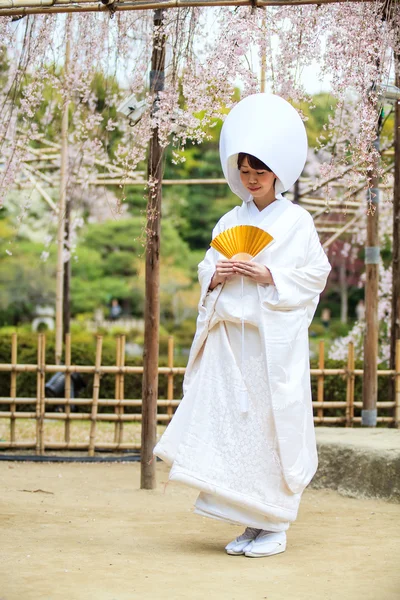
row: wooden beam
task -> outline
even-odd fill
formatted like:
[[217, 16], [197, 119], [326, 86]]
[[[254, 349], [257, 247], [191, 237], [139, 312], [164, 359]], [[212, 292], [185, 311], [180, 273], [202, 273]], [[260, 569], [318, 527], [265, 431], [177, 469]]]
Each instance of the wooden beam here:
[[9, 16], [37, 14], [75, 13], [88, 12], [127, 11], [144, 10], [167, 9], [186, 7], [233, 7], [247, 6], [259, 8], [270, 6], [296, 6], [316, 4], [318, 5], [347, 2], [347, 1], [360, 3], [365, 2], [372, 3], [373, 0], [136, 0], [108, 2], [108, 4], [104, 4], [90, 0], [39, 0], [0, 0], [0, 16]]
[[329, 239], [325, 241], [322, 245], [324, 249], [328, 248], [341, 234], [347, 231], [354, 225], [357, 220], [359, 220], [359, 217], [360, 216], [356, 215], [332, 235]]
[[50, 196], [37, 181], [31, 173], [24, 169], [24, 172], [28, 179], [30, 180], [34, 187], [40, 193], [43, 198], [54, 212], [58, 213], [58, 208]]

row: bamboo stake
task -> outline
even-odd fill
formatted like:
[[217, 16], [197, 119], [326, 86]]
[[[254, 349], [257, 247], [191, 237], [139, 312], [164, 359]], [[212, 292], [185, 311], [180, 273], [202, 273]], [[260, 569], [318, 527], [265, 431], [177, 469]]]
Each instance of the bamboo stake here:
[[399, 428], [400, 426], [400, 341], [399, 338], [396, 342], [396, 364], [395, 387], [395, 403], [396, 401], [394, 418], [395, 426]]
[[11, 414], [10, 421], [10, 438], [11, 442], [15, 442], [15, 430], [16, 422], [14, 413], [16, 410], [16, 404], [15, 400], [16, 394], [16, 384], [17, 372], [14, 368], [17, 363], [17, 334], [13, 332], [12, 337], [11, 360], [13, 367], [11, 370], [10, 385], [10, 396], [15, 399], [10, 405], [10, 410]]
[[58, 208], [57, 207], [50, 196], [44, 189], [40, 184], [26, 168], [25, 171], [26, 175], [33, 185], [53, 211], [57, 213], [58, 212]]
[[[114, 399], [98, 399], [98, 406], [116, 407], [119, 404], [124, 407], [141, 407], [142, 400], [128, 399], [118, 401]], [[330, 401], [325, 400], [322, 402], [312, 401], [313, 408], [346, 408], [346, 401]], [[178, 407], [181, 401], [177, 400], [170, 401], [163, 399], [157, 400], [157, 407], [167, 407], [169, 406]], [[396, 409], [396, 401], [380, 401], [376, 404], [378, 409], [389, 408]], [[88, 399], [70, 399], [71, 403], [81, 406], [92, 405], [92, 398]], [[36, 412], [17, 412], [16, 410], [15, 415], [16, 419], [21, 418], [36, 418]], [[59, 404], [64, 400], [61, 398], [46, 398], [46, 405], [54, 406]], [[15, 400], [17, 405], [25, 405], [32, 404], [32, 398], [19, 398]], [[45, 418], [53, 419], [57, 419], [59, 414], [67, 416], [66, 413], [46, 413]], [[11, 411], [0, 411], [0, 418], [11, 418]], [[11, 398], [7, 397], [0, 397], [0, 405], [5, 404], [10, 404]], [[354, 408], [362, 408], [362, 401], [354, 401]], [[118, 420], [120, 416], [116, 419], [115, 415], [102, 415], [108, 417], [110, 417], [110, 421]], [[122, 415], [125, 421], [129, 421], [129, 414]], [[67, 418], [74, 419], [74, 412]], [[133, 421], [137, 415], [131, 415]], [[85, 416], [90, 420], [90, 413]], [[101, 415], [98, 415], [100, 421]]]
[[[79, 372], [77, 373], [92, 374], [96, 371], [96, 366], [78, 365], [71, 365], [69, 368], [64, 365], [45, 365], [44, 369], [46, 373], [66, 372], [68, 370], [72, 373]], [[122, 367], [112, 366], [101, 366], [99, 370], [100, 374], [115, 374], [122, 371], [125, 375], [136, 374], [143, 374], [143, 366], [126, 366]], [[310, 374], [314, 376], [322, 374], [325, 375], [346, 375], [346, 369], [342, 368], [326, 368], [322, 369], [314, 368], [310, 368]], [[185, 375], [186, 367], [158, 367], [158, 374], [163, 375], [167, 375], [172, 372], [175, 375]], [[27, 364], [19, 364], [15, 365], [15, 372], [37, 372], [37, 365]], [[393, 376], [397, 373], [395, 369], [383, 369], [376, 372], [380, 376]], [[10, 372], [14, 366], [9, 362], [8, 364], [0, 364], [0, 372]], [[363, 369], [354, 369], [354, 375], [363, 375]]]
[[[226, 184], [226, 180], [223, 178], [215, 178], [213, 179], [177, 179], [163, 180], [161, 185], [201, 185], [206, 184], [210, 185], [221, 184]], [[101, 179], [97, 178], [89, 182], [90, 185], [98, 185], [102, 186], [117, 185], [121, 185], [121, 176], [117, 174], [111, 179]], [[144, 179], [122, 178], [123, 185], [136, 185], [145, 187], [148, 182]]]
[[[72, 365], [69, 368], [64, 365], [46, 365], [45, 368], [46, 373], [66, 372], [68, 370], [72, 373], [76, 372], [88, 374], [93, 374], [96, 370], [95, 366], [77, 365]], [[143, 373], [143, 366], [127, 366], [123, 367], [111, 366], [103, 366], [99, 369], [101, 374], [114, 374], [118, 372], [121, 372], [125, 374], [139, 374]], [[175, 375], [184, 374], [185, 372], [185, 367], [174, 367], [172, 370], [167, 367], [158, 367], [158, 373], [166, 375], [172, 371]], [[17, 364], [14, 369], [18, 372], [37, 372], [37, 365], [27, 364]], [[0, 364], [0, 372], [10, 372], [13, 366], [9, 363], [7, 364]], [[329, 370], [325, 370], [325, 374], [334, 374], [338, 373], [343, 374], [343, 369], [331, 369]], [[394, 375], [395, 371], [381, 371], [381, 373]]]
[[[119, 399], [119, 415], [121, 416], [121, 420], [119, 422], [119, 430], [117, 442], [120, 444], [123, 442], [123, 421], [122, 416], [124, 413], [124, 407], [122, 403], [124, 398], [124, 375], [121, 371], [120, 376]], [[122, 334], [120, 344], [120, 366], [123, 367], [125, 366], [125, 335]]]
[[37, 363], [36, 368], [37, 374], [36, 397], [36, 411], [35, 415], [36, 421], [36, 454], [39, 455], [41, 446], [40, 435], [40, 413], [41, 405], [40, 407], [41, 395], [41, 377], [40, 373], [42, 353], [42, 334], [39, 334], [37, 340]]
[[[24, 164], [24, 169], [35, 174], [36, 176], [40, 178], [51, 186], [54, 182], [54, 178], [47, 176], [36, 169], [32, 167], [28, 164]], [[58, 212], [57, 206], [56, 205], [55, 212]]]
[[347, 375], [346, 398], [346, 427], [350, 427], [353, 425], [354, 413], [354, 385], [355, 381], [354, 370], [354, 343], [349, 341], [348, 348]]
[[[118, 402], [120, 399], [120, 373], [118, 372], [115, 376], [115, 398]], [[120, 361], [121, 351], [120, 343], [121, 339], [121, 336], [118, 336], [116, 342], [116, 364], [119, 368], [121, 365]], [[114, 442], [117, 443], [119, 435], [119, 426], [120, 422], [116, 420], [114, 431]], [[119, 401], [115, 406], [114, 411], [116, 415], [119, 414]]]
[[91, 416], [91, 422], [89, 444], [89, 456], [94, 456], [94, 452], [96, 431], [96, 423], [97, 419], [98, 405], [100, 382], [100, 371], [102, 348], [102, 336], [97, 336], [96, 353], [95, 365], [96, 369], [94, 376], [93, 391], [93, 396]]
[[[168, 367], [173, 368], [174, 354], [174, 340], [173, 336], [168, 336]], [[167, 399], [169, 400], [173, 400], [174, 392], [174, 376], [172, 371], [168, 376]], [[172, 419], [173, 413], [173, 406], [169, 405], [167, 409], [167, 413], [170, 419]]]
[[[99, 422], [114, 422], [120, 420], [129, 423], [139, 423], [142, 421], [141, 414], [128, 415], [130, 414], [118, 415], [111, 413], [109, 414], [97, 414], [96, 420]], [[62, 413], [44, 412], [44, 418], [53, 421], [65, 421], [66, 415]], [[70, 419], [76, 421], [88, 422], [91, 421], [91, 413], [72, 413]], [[317, 416], [314, 417], [314, 421], [320, 423], [331, 423], [333, 419], [340, 419], [340, 422], [346, 422], [346, 415], [335, 417], [324, 416], [322, 419]], [[36, 417], [36, 413], [16, 412], [16, 418], [34, 420]], [[168, 415], [164, 414], [157, 414], [157, 422], [168, 424]], [[395, 423], [395, 419], [392, 415], [391, 417], [378, 417], [379, 422]], [[330, 408], [341, 407], [345, 408], [345, 402], [333, 402]], [[0, 411], [0, 418], [10, 418], [10, 411]], [[354, 417], [354, 423], [361, 422], [361, 417]], [[361, 408], [362, 402], [356, 402], [355, 405]], [[119, 443], [115, 443], [115, 447], [119, 447]], [[50, 447], [47, 441], [46, 449]], [[381, 408], [388, 408], [385, 405]], [[67, 445], [67, 442], [62, 442]]]
[[341, 234], [345, 232], [351, 227], [359, 220], [359, 216], [356, 214], [353, 218], [348, 221], [345, 225], [338, 230], [326, 241], [322, 245], [324, 249], [328, 248]]
[[[117, 415], [113, 413], [107, 414], [96, 413], [96, 422], [116, 422], [121, 421], [134, 423], [142, 421], [142, 415], [138, 414], [130, 415], [131, 414]], [[69, 418], [73, 421], [92, 421], [92, 413], [72, 413]], [[60, 413], [51, 412], [47, 413], [44, 413], [44, 418], [54, 421], [65, 421], [67, 417], [65, 413]], [[16, 418], [23, 419], [36, 419], [36, 413], [16, 412]], [[168, 422], [169, 417], [165, 414], [157, 414], [157, 420], [161, 422]], [[0, 411], [0, 418], [10, 418], [10, 411]]]
[[[115, 415], [121, 415], [125, 412], [122, 403], [124, 396], [124, 374], [120, 372], [116, 374], [115, 385], [115, 398], [117, 402], [115, 406]], [[119, 367], [123, 367], [125, 362], [125, 336], [122, 335], [117, 338], [116, 354], [117, 366]], [[116, 443], [121, 443], [123, 436], [123, 424], [121, 420], [115, 422], [114, 441]]]
[[[324, 375], [320, 374], [318, 377], [317, 388], [317, 400], [322, 403], [324, 400]], [[319, 369], [323, 370], [324, 368], [325, 349], [324, 348], [324, 340], [320, 340], [319, 345], [319, 354], [318, 365]], [[317, 416], [323, 419], [324, 415], [322, 405], [317, 411]]]
[[[67, 416], [65, 424], [64, 436], [65, 442], [70, 443], [70, 418], [69, 418], [71, 411], [70, 401], [71, 397], [71, 374], [68, 370], [65, 373], [65, 401], [66, 399], [65, 410], [66, 416]], [[69, 332], [65, 336], [65, 366], [68, 367], [71, 365], [71, 336]]]
[[[50, 450], [78, 450], [83, 451], [88, 450], [88, 443], [76, 443], [56, 442], [47, 442], [46, 447]], [[95, 445], [95, 450], [101, 450], [110, 451], [119, 449], [124, 450], [140, 450], [140, 444], [136, 443], [125, 443], [119, 446], [111, 442], [100, 442]], [[0, 444], [0, 448], [4, 449], [11, 448], [28, 449], [35, 448], [35, 442], [30, 441], [24, 442], [16, 442], [14, 443], [1, 441]]]
[[45, 402], [45, 364], [46, 336], [42, 333], [41, 357], [40, 372], [40, 454], [43, 455], [45, 451], [44, 428]]

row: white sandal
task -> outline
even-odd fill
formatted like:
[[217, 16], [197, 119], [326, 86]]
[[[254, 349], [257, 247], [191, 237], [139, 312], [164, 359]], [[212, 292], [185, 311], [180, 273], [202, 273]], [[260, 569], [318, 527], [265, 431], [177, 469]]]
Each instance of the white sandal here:
[[275, 532], [261, 531], [257, 537], [253, 541], [246, 549], [244, 553], [246, 557], [265, 557], [284, 552], [286, 549], [286, 532]]
[[245, 549], [249, 546], [261, 531], [262, 530], [250, 527], [247, 527], [243, 534], [239, 536], [225, 547], [226, 552], [231, 555], [241, 555], [245, 553]]

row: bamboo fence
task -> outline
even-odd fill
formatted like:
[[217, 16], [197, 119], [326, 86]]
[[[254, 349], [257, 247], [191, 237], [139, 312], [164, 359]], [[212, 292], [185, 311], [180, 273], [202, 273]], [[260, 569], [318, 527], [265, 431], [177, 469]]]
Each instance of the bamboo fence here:
[[[143, 374], [143, 366], [125, 366], [125, 336], [118, 336], [116, 348], [116, 366], [105, 366], [101, 364], [102, 354], [102, 336], [97, 336], [95, 366], [71, 365], [71, 337], [67, 334], [65, 341], [65, 365], [46, 365], [45, 360], [46, 339], [44, 334], [38, 334], [37, 355], [37, 364], [17, 364], [17, 334], [12, 335], [11, 364], [0, 364], [0, 372], [10, 372], [10, 397], [0, 397], [0, 408], [8, 406], [8, 410], [0, 410], [0, 418], [9, 420], [9, 440], [0, 440], [0, 449], [34, 449], [38, 455], [43, 455], [48, 450], [88, 451], [89, 456], [94, 456], [96, 451], [140, 450], [140, 445], [123, 440], [123, 424], [129, 422], [142, 422], [142, 413], [124, 413], [124, 407], [141, 407], [142, 399], [125, 399], [124, 394], [125, 378], [133, 374]], [[355, 400], [355, 378], [363, 376], [363, 369], [356, 369], [353, 343], [349, 343], [347, 363], [341, 368], [325, 368], [325, 354], [324, 341], [319, 341], [318, 368], [310, 368], [310, 376], [317, 378], [316, 397], [313, 401], [315, 425], [343, 425], [347, 427], [361, 424], [361, 416], [355, 416], [355, 409], [361, 410], [363, 402]], [[377, 401], [378, 416], [377, 422], [386, 425], [400, 427], [400, 340], [396, 342], [396, 370], [378, 370], [378, 377], [390, 377], [394, 382], [394, 399]], [[185, 373], [185, 367], [174, 367], [174, 342], [171, 336], [168, 341], [168, 367], [158, 367], [159, 375], [167, 377], [167, 399], [158, 399], [157, 408], [166, 408], [166, 412], [157, 414], [157, 423], [168, 424], [181, 400], [174, 399], [174, 377]], [[71, 398], [71, 377], [72, 373], [93, 374], [93, 392], [91, 398]], [[46, 374], [65, 373], [65, 393], [63, 398], [45, 398]], [[26, 372], [36, 373], [36, 398], [17, 397], [17, 375]], [[325, 399], [325, 385], [327, 377], [343, 377], [346, 381], [345, 399], [332, 401]], [[44, 440], [44, 420], [64, 420], [64, 442], [52, 442]], [[16, 438], [16, 421], [22, 419], [36, 420], [36, 440], [19, 442]], [[87, 421], [89, 425], [88, 442], [71, 442], [71, 425], [72, 421]], [[111, 399], [100, 398], [101, 377], [106, 374], [115, 375], [115, 397]], [[114, 422], [114, 442], [101, 442], [96, 435], [98, 422]], [[33, 404], [37, 407], [34, 412], [18, 410], [19, 406]], [[88, 406], [88, 411], [84, 413], [70, 411], [72, 406]], [[324, 414], [328, 409], [336, 409], [343, 414], [333, 416]], [[100, 413], [101, 407], [114, 407], [114, 413]], [[63, 412], [52, 412], [50, 408], [63, 405]], [[391, 415], [378, 414], [384, 410]]]

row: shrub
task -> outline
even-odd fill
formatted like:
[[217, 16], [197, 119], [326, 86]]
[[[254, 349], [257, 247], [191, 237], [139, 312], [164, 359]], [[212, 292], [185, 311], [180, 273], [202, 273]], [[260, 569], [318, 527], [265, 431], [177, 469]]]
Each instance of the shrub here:
[[[85, 332], [73, 335], [73, 341], [71, 351], [71, 361], [73, 365], [95, 365], [96, 335]], [[18, 354], [17, 359], [19, 364], [37, 364], [37, 334], [22, 332], [18, 337]], [[17, 380], [17, 397], [36, 397], [37, 376], [35, 372], [18, 373]], [[124, 397], [131, 399], [140, 399], [142, 395], [142, 374], [127, 374], [124, 379]], [[116, 365], [116, 340], [108, 336], [103, 338], [102, 359], [102, 365]], [[106, 374], [101, 377], [100, 390], [100, 398], [111, 399], [115, 397], [115, 375]], [[0, 363], [11, 363], [11, 335], [1, 335], [0, 342]], [[54, 334], [49, 334], [46, 338], [46, 364], [54, 364], [55, 348]], [[91, 398], [93, 393], [93, 374], [81, 374], [87, 386], [82, 389], [79, 395], [80, 398]], [[9, 396], [10, 390], [10, 373], [0, 373], [0, 396]], [[164, 374], [159, 376], [159, 398], [167, 398], [167, 378]], [[141, 356], [135, 357], [127, 356], [125, 362], [127, 366], [141, 366], [143, 362]], [[176, 376], [174, 380], [175, 398], [181, 398], [182, 376]], [[35, 411], [35, 403], [19, 406], [20, 411]], [[167, 366], [166, 351], [160, 358], [159, 362], [160, 366]], [[125, 412], [140, 412], [140, 407], [125, 407]], [[114, 407], [101, 407], [101, 412], [114, 412]], [[88, 412], [88, 406], [77, 406], [78, 412]], [[167, 336], [163, 337], [162, 346], [167, 348]], [[46, 408], [47, 412], [51, 412], [56, 407], [52, 405]], [[46, 383], [50, 380], [53, 374], [46, 374]], [[5, 405], [2, 410], [8, 410]]]

